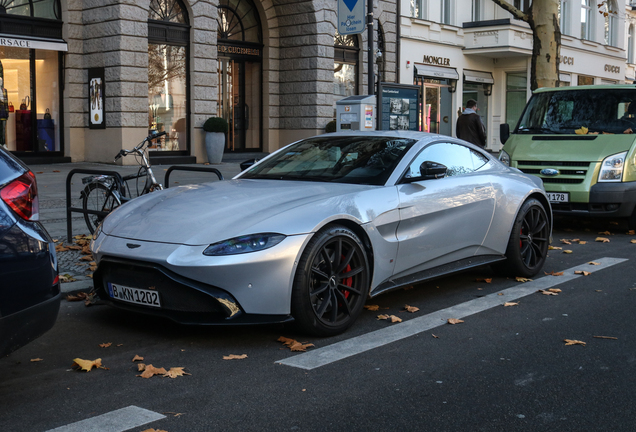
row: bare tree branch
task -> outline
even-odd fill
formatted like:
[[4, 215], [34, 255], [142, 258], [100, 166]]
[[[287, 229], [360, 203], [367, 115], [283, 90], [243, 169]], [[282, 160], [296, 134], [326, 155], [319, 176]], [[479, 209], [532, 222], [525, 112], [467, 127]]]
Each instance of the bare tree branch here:
[[525, 13], [512, 5], [508, 1], [504, 0], [491, 0], [496, 4], [513, 15], [516, 18], [524, 21], [529, 23], [530, 18], [529, 14]]

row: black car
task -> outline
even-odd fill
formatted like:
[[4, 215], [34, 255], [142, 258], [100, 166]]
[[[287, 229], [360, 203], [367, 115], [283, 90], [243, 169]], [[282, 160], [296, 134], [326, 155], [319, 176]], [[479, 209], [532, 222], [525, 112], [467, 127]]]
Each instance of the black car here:
[[0, 147], [0, 356], [5, 356], [45, 333], [54, 325], [58, 314], [61, 296], [54, 242], [39, 221], [39, 210], [36, 179], [34, 174], [20, 161]]

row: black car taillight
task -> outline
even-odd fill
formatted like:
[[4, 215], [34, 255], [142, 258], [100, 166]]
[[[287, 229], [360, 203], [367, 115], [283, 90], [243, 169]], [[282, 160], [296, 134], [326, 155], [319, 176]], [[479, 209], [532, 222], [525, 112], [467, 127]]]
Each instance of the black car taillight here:
[[36, 180], [34, 175], [30, 170], [21, 176], [5, 185], [0, 191], [0, 196], [5, 203], [16, 213], [22, 218], [26, 220], [35, 221], [39, 219], [39, 205], [38, 201]]

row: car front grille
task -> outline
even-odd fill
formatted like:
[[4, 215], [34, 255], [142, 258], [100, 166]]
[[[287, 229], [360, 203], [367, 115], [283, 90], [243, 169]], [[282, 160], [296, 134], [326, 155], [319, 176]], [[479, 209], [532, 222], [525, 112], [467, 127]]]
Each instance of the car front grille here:
[[[590, 162], [568, 161], [517, 161], [517, 168], [527, 174], [535, 175], [541, 178], [545, 184], [579, 184], [583, 183], [590, 167]], [[559, 171], [558, 176], [546, 176], [541, 174], [542, 169], [553, 168]], [[568, 167], [565, 169], [562, 167]]]

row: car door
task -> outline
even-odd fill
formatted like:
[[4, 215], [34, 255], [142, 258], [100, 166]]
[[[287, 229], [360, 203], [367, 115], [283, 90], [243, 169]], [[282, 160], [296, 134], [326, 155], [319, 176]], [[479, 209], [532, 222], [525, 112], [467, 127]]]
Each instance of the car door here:
[[[398, 185], [400, 221], [397, 230], [398, 250], [393, 277], [399, 277], [472, 256], [477, 252], [489, 229], [495, 208], [495, 194], [487, 172], [488, 157], [462, 144], [444, 142], [431, 144], [423, 149], [410, 164], [402, 182]], [[442, 178], [409, 182], [409, 178], [420, 177], [420, 165], [426, 161], [435, 162], [447, 167], [446, 177]]]

